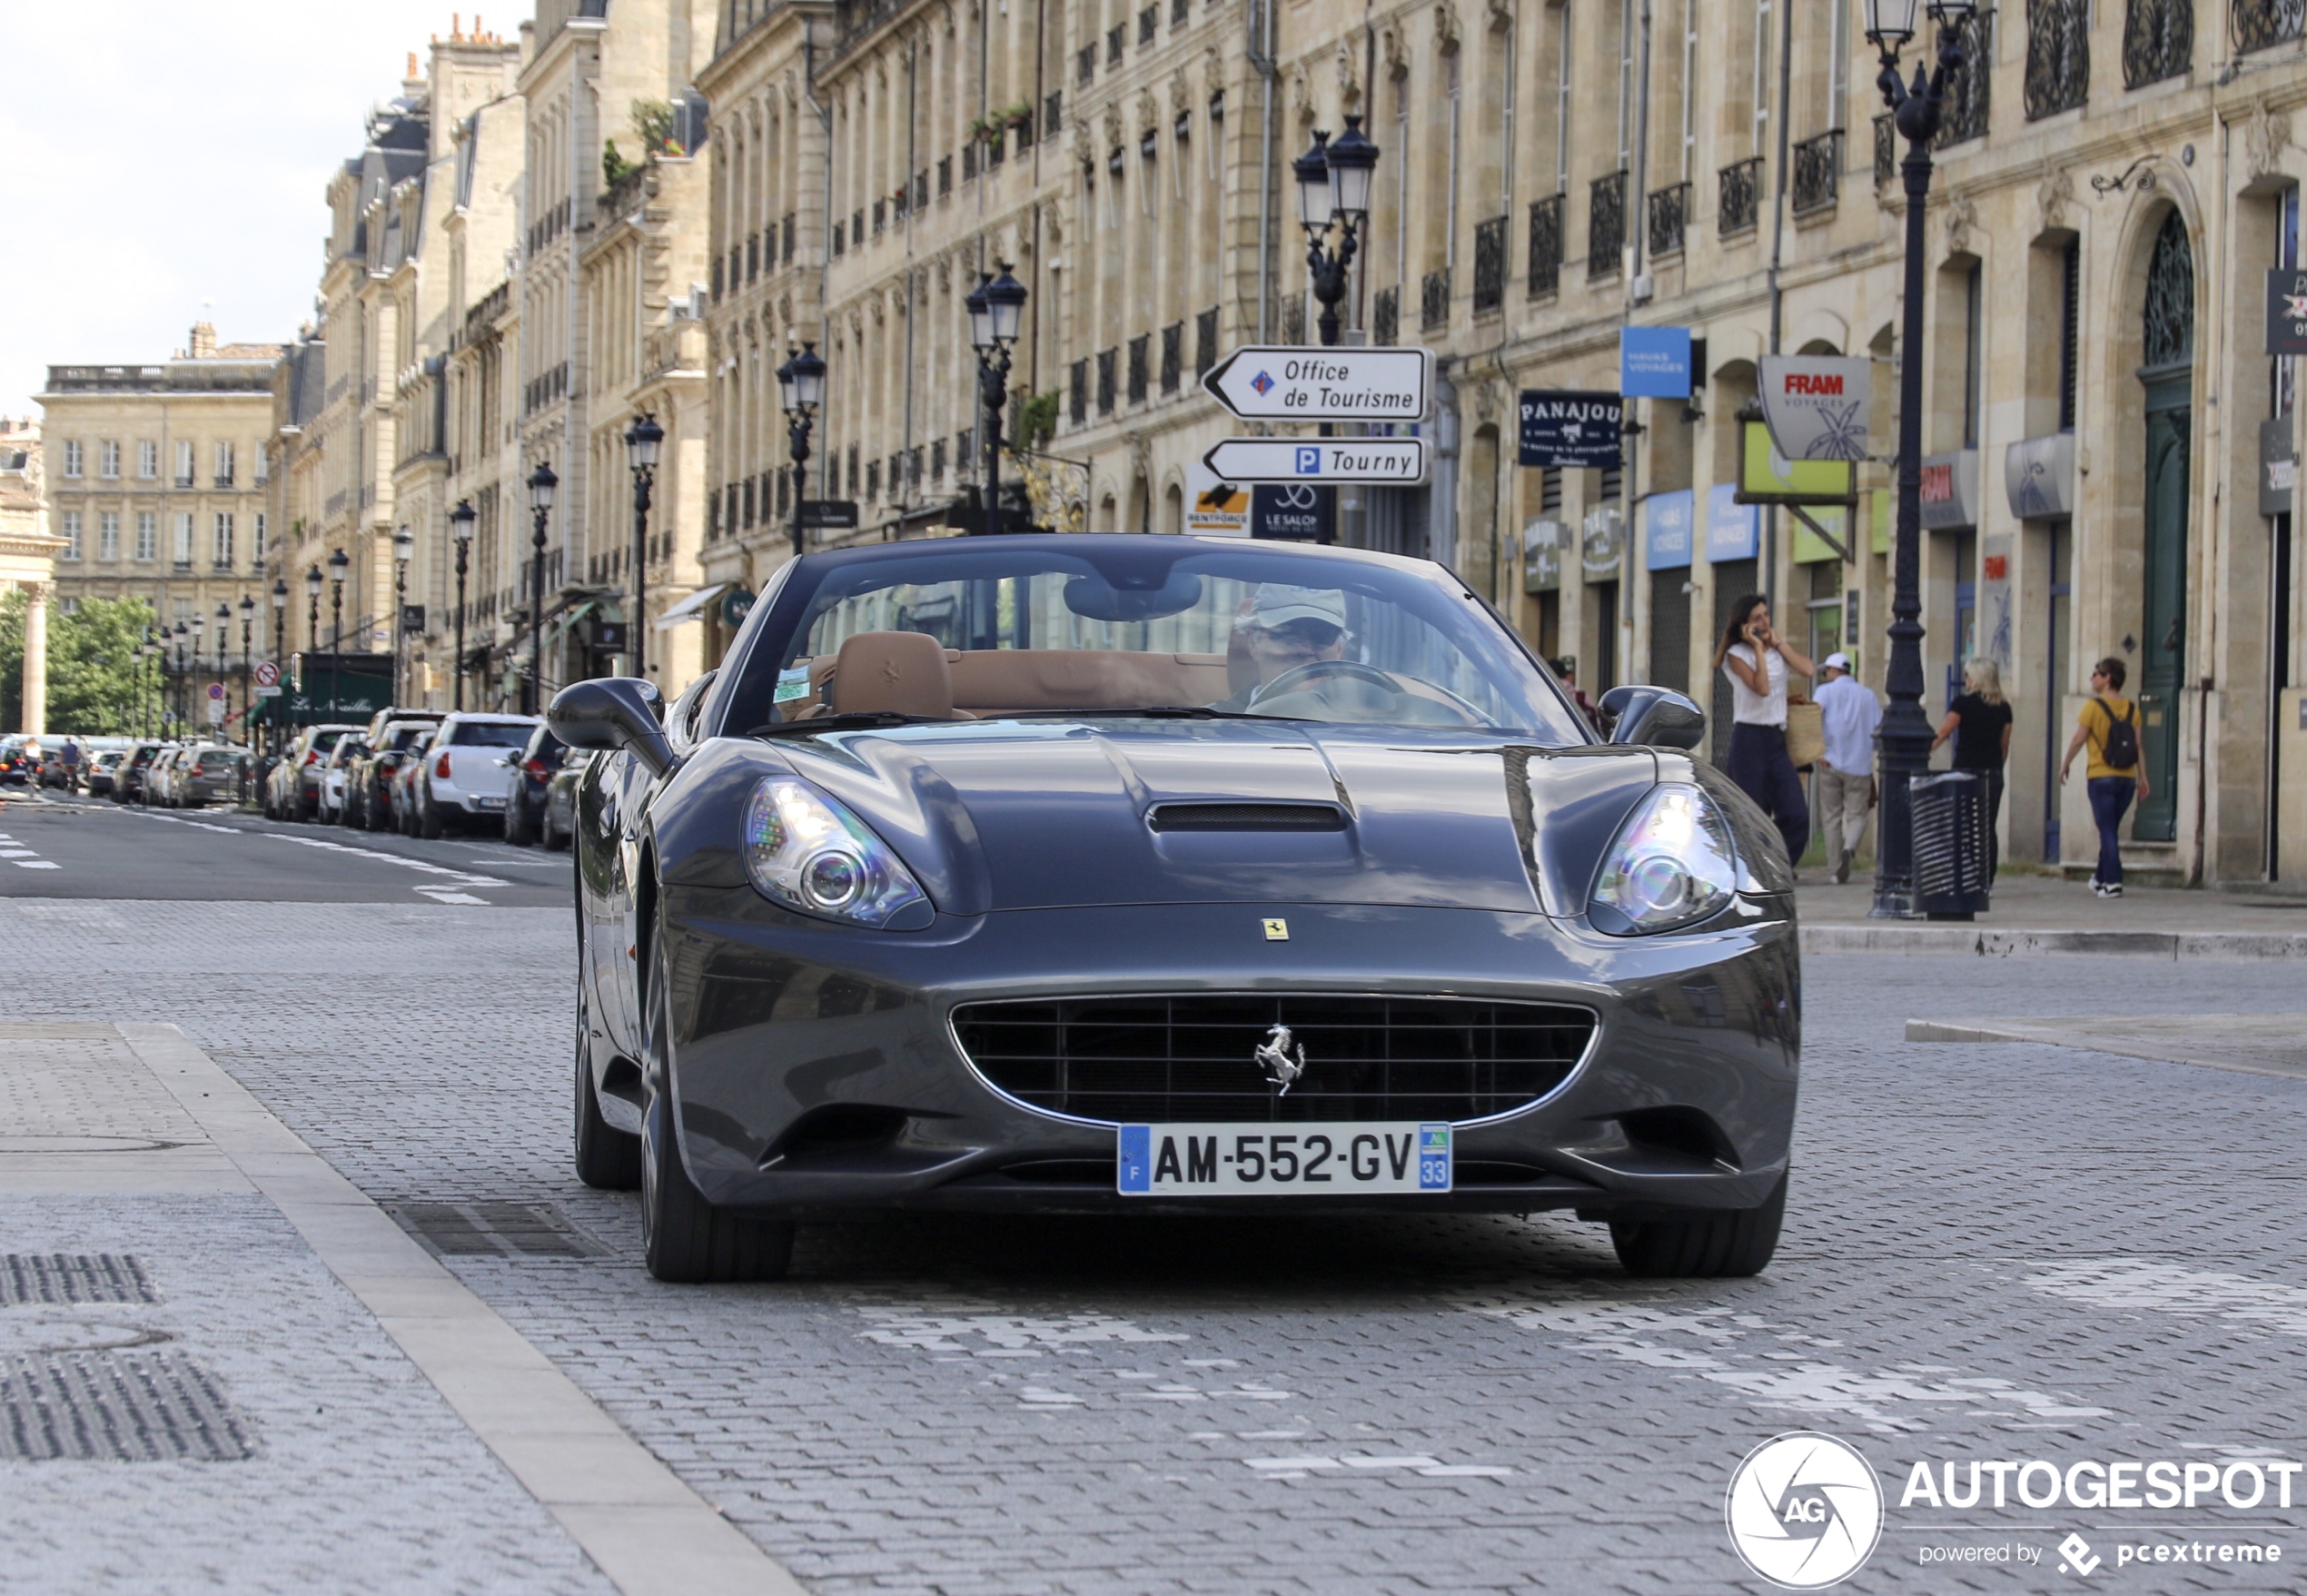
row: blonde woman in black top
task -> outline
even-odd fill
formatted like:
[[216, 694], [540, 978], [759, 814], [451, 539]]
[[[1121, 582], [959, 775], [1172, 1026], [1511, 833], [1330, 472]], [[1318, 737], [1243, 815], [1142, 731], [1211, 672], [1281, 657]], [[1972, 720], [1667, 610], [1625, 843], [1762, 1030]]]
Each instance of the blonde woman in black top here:
[[1937, 730], [1931, 747], [1934, 752], [1951, 737], [1955, 741], [1953, 769], [1974, 772], [1984, 778], [1986, 794], [1990, 884], [1999, 865], [1999, 847], [1995, 833], [2015, 718], [2000, 687], [1998, 668], [1993, 659], [1981, 657], [1969, 659], [1964, 669], [1964, 692], [1956, 697]]

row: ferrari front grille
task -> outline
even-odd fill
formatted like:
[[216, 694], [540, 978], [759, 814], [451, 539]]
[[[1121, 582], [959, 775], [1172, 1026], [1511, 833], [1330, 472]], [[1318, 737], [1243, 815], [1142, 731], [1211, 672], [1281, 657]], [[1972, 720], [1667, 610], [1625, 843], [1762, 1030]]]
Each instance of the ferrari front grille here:
[[[1428, 996], [1213, 994], [972, 1003], [954, 1010], [955, 1033], [972, 1065], [998, 1090], [1034, 1107], [1087, 1120], [1119, 1123], [1473, 1120], [1511, 1112], [1548, 1095], [1568, 1078], [1585, 1051], [1597, 1022], [1590, 1010], [1569, 1006]], [[1285, 1093], [1256, 1056], [1277, 1041], [1276, 1026], [1288, 1029], [1287, 1056], [1304, 1065]]]

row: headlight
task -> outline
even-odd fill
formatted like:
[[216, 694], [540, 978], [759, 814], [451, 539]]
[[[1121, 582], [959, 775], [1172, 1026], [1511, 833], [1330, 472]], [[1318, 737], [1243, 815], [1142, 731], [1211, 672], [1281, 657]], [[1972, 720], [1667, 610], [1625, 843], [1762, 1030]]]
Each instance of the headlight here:
[[1588, 908], [1596, 928], [1613, 935], [1635, 935], [1662, 931], [1698, 923], [1719, 912], [1732, 900], [1738, 878], [1736, 854], [1728, 825], [1704, 790], [1689, 784], [1660, 784], [1647, 797], [1626, 823], [1603, 860]]
[[749, 801], [744, 823], [744, 848], [750, 879], [764, 895], [787, 907], [848, 923], [879, 928], [907, 906], [925, 901], [926, 897], [888, 846], [841, 803], [795, 776], [764, 778]]

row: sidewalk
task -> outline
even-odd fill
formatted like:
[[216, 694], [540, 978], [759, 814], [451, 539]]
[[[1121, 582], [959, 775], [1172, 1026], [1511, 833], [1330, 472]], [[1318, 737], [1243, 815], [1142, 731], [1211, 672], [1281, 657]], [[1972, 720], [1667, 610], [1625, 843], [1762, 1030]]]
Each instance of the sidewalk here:
[[1822, 867], [1801, 870], [1797, 894], [1806, 954], [1888, 954], [2004, 957], [2035, 954], [2138, 957], [2157, 958], [2307, 959], [2307, 898], [2130, 886], [2122, 898], [2098, 899], [2084, 884], [2007, 873], [1997, 882], [1992, 909], [1971, 922], [1871, 921], [1873, 880], [1855, 874], [1848, 885], [1835, 886]]
[[10, 1560], [2, 1585], [51, 1591], [474, 1591], [631, 1596], [797, 1596], [799, 1587], [379, 1209], [172, 1026], [0, 1023], [0, 1536]]

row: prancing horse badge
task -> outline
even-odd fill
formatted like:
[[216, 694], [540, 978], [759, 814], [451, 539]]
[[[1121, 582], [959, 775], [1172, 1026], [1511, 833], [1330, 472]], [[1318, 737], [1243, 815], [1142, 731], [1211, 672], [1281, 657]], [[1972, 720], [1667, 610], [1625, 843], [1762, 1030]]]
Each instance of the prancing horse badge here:
[[1290, 935], [1286, 918], [1267, 918], [1262, 921], [1265, 938], [1269, 941], [1289, 941]]

